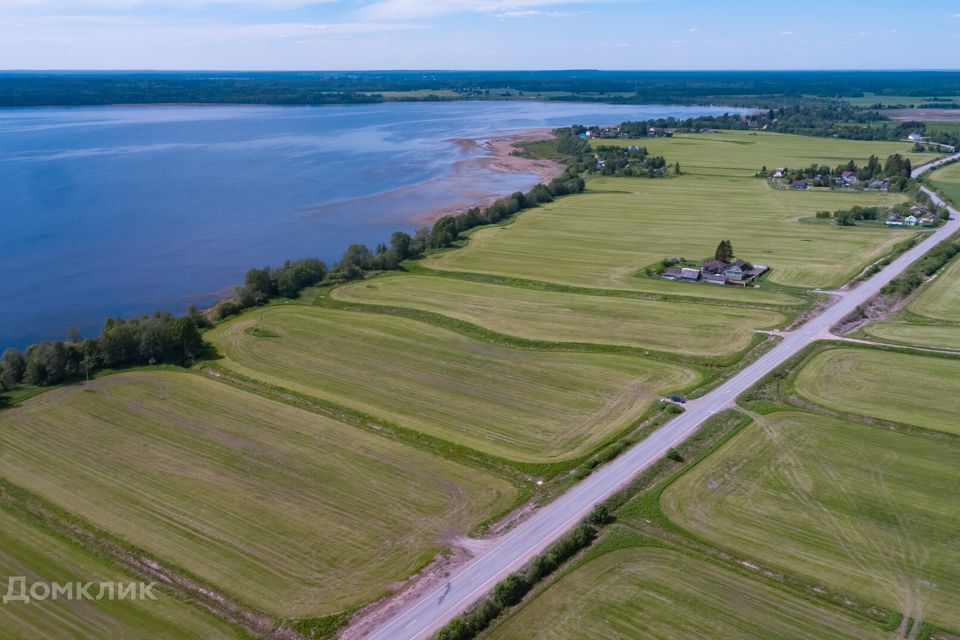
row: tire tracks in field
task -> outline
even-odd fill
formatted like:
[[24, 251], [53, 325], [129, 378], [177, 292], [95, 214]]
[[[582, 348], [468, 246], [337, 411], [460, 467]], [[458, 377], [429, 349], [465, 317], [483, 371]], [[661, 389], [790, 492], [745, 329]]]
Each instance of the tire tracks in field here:
[[[798, 457], [780, 433], [759, 416], [755, 419], [771, 443], [776, 446], [780, 456], [787, 464], [780, 467], [781, 476], [791, 490], [792, 495], [811, 513], [819, 514], [819, 521], [823, 526], [823, 531], [828, 532], [839, 548], [865, 574], [874, 576], [885, 591], [896, 601], [901, 603], [902, 620], [896, 636], [902, 639], [915, 640], [922, 624], [923, 602], [919, 589], [918, 579], [910, 577], [915, 566], [895, 548], [886, 548], [877, 537], [868, 535], [864, 528], [846, 526], [835, 513], [811, 497], [801, 472], [811, 461], [828, 480], [852, 513], [856, 513], [857, 502], [841, 476], [814, 447], [806, 452], [807, 462]], [[907, 548], [914, 560], [918, 558], [917, 541], [904, 535], [906, 531], [900, 509], [896, 509], [898, 525], [894, 533], [900, 543], [899, 548]], [[896, 503], [878, 467], [874, 467], [873, 477], [879, 481], [874, 483], [884, 498]], [[886, 579], [876, 571], [878, 563], [887, 571]], [[869, 556], [859, 549], [873, 549], [875, 557]], [[867, 522], [861, 516], [858, 521]]]

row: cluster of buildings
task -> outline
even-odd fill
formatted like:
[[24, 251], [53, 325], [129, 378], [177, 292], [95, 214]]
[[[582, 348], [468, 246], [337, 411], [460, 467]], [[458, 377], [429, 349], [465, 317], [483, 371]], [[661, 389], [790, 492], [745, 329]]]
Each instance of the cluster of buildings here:
[[672, 137], [674, 132], [670, 129], [656, 127], [650, 127], [648, 130], [648, 137]]
[[[794, 189], [804, 190], [813, 187], [862, 188], [868, 190], [882, 191], [888, 189], [890, 184], [888, 179], [874, 180], [867, 182], [862, 182], [858, 179], [856, 171], [847, 170], [842, 172], [839, 176], [831, 175], [816, 174], [812, 179], [794, 179], [789, 186]], [[785, 168], [777, 168], [769, 175], [773, 180], [780, 180], [790, 177], [790, 172]]]
[[741, 259], [737, 259], [731, 262], [719, 260], [704, 261], [700, 267], [674, 266], [667, 268], [660, 276], [665, 279], [696, 282], [701, 280], [713, 284], [741, 286], [746, 286], [768, 271], [770, 267], [760, 264], [752, 265]]
[[892, 212], [885, 222], [885, 226], [898, 227], [906, 226], [911, 227], [919, 225], [926, 227], [934, 227], [938, 222], [937, 216], [927, 212], [925, 208], [919, 205], [912, 205], [909, 215], [903, 217], [900, 213]]

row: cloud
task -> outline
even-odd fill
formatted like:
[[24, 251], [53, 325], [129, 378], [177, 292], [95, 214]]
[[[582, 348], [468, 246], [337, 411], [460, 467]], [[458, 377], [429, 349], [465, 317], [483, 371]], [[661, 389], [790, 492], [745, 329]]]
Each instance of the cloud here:
[[564, 17], [562, 12], [546, 12], [539, 8], [576, 4], [587, 4], [598, 0], [377, 0], [359, 10], [363, 18], [378, 20], [414, 20], [466, 12], [486, 13], [501, 17], [529, 17], [535, 15], [546, 15], [555, 14], [554, 17]]
[[572, 12], [552, 11], [545, 11], [533, 9], [523, 9], [525, 10], [512, 9], [495, 14], [497, 18], [505, 19], [514, 18], [544, 17], [553, 18], [565, 18], [574, 17], [576, 14]]
[[687, 31], [691, 33], [695, 33], [700, 32], [703, 30], [699, 27], [689, 27]]
[[795, 35], [795, 33], [791, 31], [783, 31], [778, 35], [785, 37], [791, 37]]
[[209, 7], [233, 5], [270, 10], [283, 10], [335, 2], [338, 0], [70, 0], [0, 0], [0, 10], [47, 10], [60, 12], [73, 11], [124, 11], [142, 8], [201, 9]]

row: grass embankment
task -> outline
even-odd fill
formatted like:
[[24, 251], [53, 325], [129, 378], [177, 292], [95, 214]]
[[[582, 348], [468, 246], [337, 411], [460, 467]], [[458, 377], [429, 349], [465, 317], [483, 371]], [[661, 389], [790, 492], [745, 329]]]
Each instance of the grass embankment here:
[[784, 323], [787, 317], [777, 312], [711, 305], [572, 294], [495, 285], [450, 278], [405, 275], [362, 282], [334, 289], [334, 299], [357, 303], [405, 307], [437, 313], [480, 325], [494, 331], [526, 339], [630, 346], [696, 356], [719, 356], [732, 354], [744, 349], [752, 342], [754, 329], [767, 329]]
[[873, 337], [887, 342], [933, 348], [960, 350], [960, 259], [957, 259], [930, 282], [926, 284], [918, 296], [904, 309], [879, 322], [871, 323], [865, 326], [863, 330], [867, 337]]
[[4, 477], [241, 599], [278, 617], [315, 617], [348, 610], [381, 595], [390, 583], [414, 573], [439, 550], [439, 539], [453, 531], [463, 531], [511, 506], [516, 490], [504, 480], [333, 421], [188, 373], [116, 374], [85, 385], [54, 390], [0, 413], [0, 459]]
[[76, 583], [93, 583], [88, 598], [67, 599], [63, 596], [36, 602], [11, 601], [0, 606], [0, 635], [10, 639], [63, 638], [98, 640], [105, 637], [209, 640], [237, 638], [234, 631], [210, 616], [165, 594], [158, 587], [151, 591], [157, 599], [129, 600], [96, 600], [100, 582], [128, 583], [137, 580], [100, 559], [46, 531], [37, 524], [8, 513], [0, 507], [0, 574], [3, 578], [3, 594], [7, 594], [7, 576], [25, 576], [27, 588], [36, 583], [68, 585], [74, 590]]
[[960, 483], [960, 442], [946, 443], [810, 413], [776, 411], [742, 432], [723, 448], [670, 486], [662, 496], [663, 511], [678, 525], [720, 547], [780, 570], [806, 577], [811, 582], [884, 607], [955, 629], [960, 628], [960, 616], [955, 604], [960, 598], [960, 577], [956, 572], [960, 557], [955, 538], [960, 519], [954, 488]]
[[[259, 380], [343, 405], [385, 420], [510, 460], [537, 463], [557, 462], [584, 455], [636, 422], [660, 395], [697, 385], [701, 375], [696, 371], [672, 364], [632, 356], [509, 348], [479, 341], [428, 324], [398, 317], [298, 306], [271, 307], [220, 325], [207, 336], [224, 357], [221, 366]], [[244, 331], [256, 322], [279, 337], [255, 338]]]
[[790, 594], [706, 561], [698, 560], [679, 552], [650, 547], [631, 547], [607, 552], [569, 573], [485, 637], [494, 640], [529, 639], [531, 629], [536, 629], [535, 638], [547, 640], [572, 640], [587, 637], [603, 640], [654, 639], [709, 637], [716, 640], [765, 639], [784, 639], [807, 640], [888, 638], [880, 629], [832, 610], [795, 598]]
[[956, 162], [938, 169], [929, 175], [929, 181], [932, 186], [939, 191], [956, 206], [960, 206], [960, 163]]
[[960, 411], [960, 359], [945, 358], [854, 348], [834, 348], [820, 352], [806, 363], [794, 382], [796, 391], [802, 396], [814, 402], [840, 411], [887, 420], [960, 435], [960, 424], [955, 417]]

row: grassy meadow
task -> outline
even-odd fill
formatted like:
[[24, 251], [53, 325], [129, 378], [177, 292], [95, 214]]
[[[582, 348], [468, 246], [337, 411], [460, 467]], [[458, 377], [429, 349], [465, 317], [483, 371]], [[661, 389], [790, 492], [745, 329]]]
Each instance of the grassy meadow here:
[[691, 355], [718, 356], [738, 352], [750, 344], [755, 329], [767, 329], [785, 322], [785, 315], [776, 312], [732, 307], [553, 292], [475, 282], [453, 278], [403, 275], [361, 282], [335, 289], [332, 295], [336, 299], [350, 302], [412, 308], [441, 314], [476, 324], [497, 332], [532, 340], [620, 345]]
[[821, 352], [805, 365], [795, 380], [795, 388], [801, 396], [827, 407], [850, 413], [904, 423], [960, 435], [960, 424], [955, 417], [960, 410], [960, 360], [858, 348], [833, 348]]
[[929, 174], [929, 179], [932, 186], [941, 191], [946, 198], [952, 201], [953, 205], [960, 206], [960, 163], [953, 163], [937, 170]]
[[[37, 493], [99, 527], [199, 577], [254, 606], [280, 617], [322, 616], [349, 609], [382, 595], [389, 585], [414, 573], [442, 547], [441, 538], [468, 528], [509, 508], [517, 495], [511, 485], [480, 470], [468, 468], [353, 427], [192, 374], [161, 372], [116, 374], [85, 385], [55, 389], [0, 413], [0, 466], [6, 479]], [[23, 561], [30, 556], [16, 552], [11, 556]]]
[[27, 603], [14, 601], [0, 605], [0, 635], [9, 640], [36, 640], [68, 637], [77, 640], [98, 640], [104, 638], [154, 638], [160, 640], [211, 640], [237, 638], [237, 634], [223, 623], [165, 594], [159, 589], [153, 589], [156, 600], [94, 600], [99, 592], [98, 582], [120, 582], [127, 584], [137, 579], [120, 571], [74, 545], [52, 535], [36, 524], [0, 509], [0, 574], [6, 595], [6, 576], [24, 576], [28, 588], [35, 583], [94, 583], [88, 599], [65, 600], [61, 598]]
[[[697, 372], [675, 365], [626, 355], [518, 349], [480, 341], [435, 326], [400, 317], [291, 305], [253, 311], [212, 330], [206, 335], [224, 357], [220, 364], [241, 374], [346, 407], [403, 426], [511, 460], [525, 462], [557, 462], [582, 455], [635, 422], [659, 396], [695, 385], [701, 377]], [[257, 326], [277, 337], [255, 337], [246, 330]]]
[[646, 147], [650, 153], [664, 156], [670, 164], [679, 162], [684, 172], [693, 174], [749, 177], [754, 175], [765, 165], [770, 171], [777, 167], [799, 168], [809, 166], [814, 163], [833, 167], [853, 160], [859, 164], [865, 164], [871, 154], [883, 161], [890, 155], [898, 153], [910, 158], [914, 164], [921, 164], [936, 157], [933, 153], [913, 153], [913, 143], [844, 140], [752, 131], [723, 131], [709, 134], [677, 134], [670, 138], [644, 138], [628, 140], [601, 140], [594, 144], [636, 145]]
[[587, 637], [598, 640], [667, 639], [708, 637], [714, 640], [768, 639], [775, 640], [881, 639], [890, 637], [873, 626], [840, 613], [797, 598], [790, 594], [706, 561], [694, 559], [682, 553], [659, 548], [632, 547], [610, 551], [575, 569], [525, 605], [485, 637], [491, 640], [526, 640], [535, 629], [535, 637], [544, 640], [574, 640]]
[[956, 260], [929, 282], [925, 284], [920, 294], [902, 311], [894, 314], [884, 320], [866, 325], [863, 330], [869, 336], [889, 342], [934, 348], [960, 350], [960, 260]]
[[931, 99], [935, 98], [945, 100], [959, 100], [960, 96], [900, 96], [865, 93], [861, 96], [857, 97], [845, 97], [844, 100], [856, 106], [864, 107], [868, 108], [878, 103], [884, 106], [904, 106], [909, 105], [922, 106], [924, 98]]
[[730, 239], [739, 257], [772, 266], [771, 281], [799, 287], [832, 287], [844, 283], [915, 232], [877, 227], [845, 227], [808, 221], [819, 209], [834, 210], [879, 204], [881, 196], [876, 193], [778, 190], [759, 178], [687, 175], [676, 178], [655, 180], [640, 178], [597, 178], [590, 181], [587, 192], [528, 211], [508, 225], [483, 228], [472, 234], [467, 247], [430, 256], [421, 263], [432, 269], [485, 273], [589, 287], [636, 290], [694, 296], [709, 296], [761, 304], [793, 304], [797, 300], [781, 292], [672, 282], [637, 275], [640, 271], [668, 256], [682, 256], [692, 260], [712, 256], [719, 240]]
[[955, 489], [960, 481], [960, 445], [953, 441], [943, 442], [810, 413], [789, 411], [770, 414], [750, 426], [672, 484], [662, 494], [661, 505], [667, 516], [681, 527], [719, 547], [779, 570], [802, 576], [815, 585], [839, 591], [847, 596], [953, 629], [960, 629], [960, 573], [960, 553], [955, 532], [960, 528], [960, 510]]

